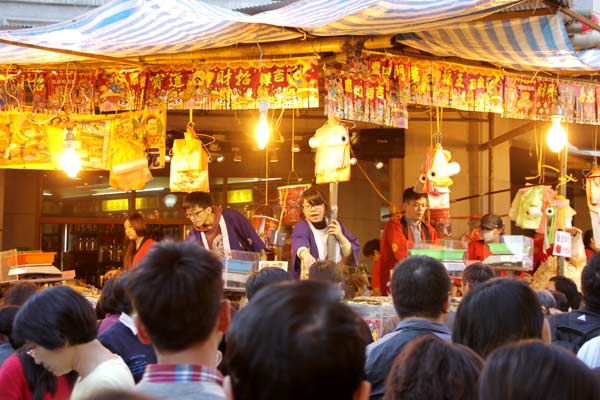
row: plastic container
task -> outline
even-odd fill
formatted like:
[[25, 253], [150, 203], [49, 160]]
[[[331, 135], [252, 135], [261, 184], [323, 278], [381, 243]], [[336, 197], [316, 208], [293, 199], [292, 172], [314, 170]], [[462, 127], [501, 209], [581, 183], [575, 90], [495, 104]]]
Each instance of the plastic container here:
[[18, 265], [38, 264], [45, 265], [52, 265], [54, 261], [55, 256], [56, 252], [18, 252], [17, 259]]

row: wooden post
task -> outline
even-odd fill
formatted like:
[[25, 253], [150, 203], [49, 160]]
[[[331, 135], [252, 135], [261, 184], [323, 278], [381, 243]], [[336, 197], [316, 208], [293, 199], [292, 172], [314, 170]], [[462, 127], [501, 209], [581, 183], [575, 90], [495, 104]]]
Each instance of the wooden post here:
[[[329, 183], [329, 198], [330, 214], [329, 216], [330, 220], [337, 219], [338, 205], [338, 182]], [[334, 235], [329, 235], [327, 239], [327, 260], [331, 261], [336, 262], [336, 248], [337, 240]]]

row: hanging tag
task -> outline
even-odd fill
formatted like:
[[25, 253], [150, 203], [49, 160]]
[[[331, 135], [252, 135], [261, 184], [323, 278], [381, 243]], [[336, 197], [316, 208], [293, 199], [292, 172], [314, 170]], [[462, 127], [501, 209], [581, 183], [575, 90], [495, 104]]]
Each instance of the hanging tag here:
[[569, 232], [557, 230], [555, 234], [555, 241], [553, 250], [552, 254], [556, 256], [571, 257], [572, 252], [571, 251], [571, 235]]

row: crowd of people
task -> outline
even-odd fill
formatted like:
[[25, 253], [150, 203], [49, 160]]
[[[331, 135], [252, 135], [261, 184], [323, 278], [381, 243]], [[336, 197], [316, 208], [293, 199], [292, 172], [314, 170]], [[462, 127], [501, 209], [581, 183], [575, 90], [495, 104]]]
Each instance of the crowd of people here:
[[[386, 225], [382, 239], [363, 246], [363, 255], [372, 257], [378, 269], [370, 288], [377, 294], [390, 294], [396, 315], [376, 338], [368, 325], [344, 300], [348, 280], [341, 265], [356, 265], [361, 248], [356, 238], [338, 221], [327, 219], [327, 203], [321, 193], [313, 189], [303, 196], [303, 219], [294, 231], [291, 271], [270, 267], [251, 273], [245, 284], [246, 303], [237, 308], [225, 297], [221, 258], [223, 252], [234, 248], [262, 252], [265, 246], [238, 213], [213, 205], [208, 195], [197, 193], [187, 197], [185, 207], [194, 228], [187, 241], [152, 241], [146, 237], [144, 222], [133, 215], [124, 223], [130, 248], [126, 253], [128, 269], [108, 276], [95, 309], [90, 301], [66, 284], [42, 289], [28, 282], [17, 283], [4, 294], [0, 307], [0, 399], [292, 399], [494, 399], [600, 399], [600, 254], [591, 257], [581, 272], [580, 286], [561, 275], [552, 278], [546, 290], [534, 291], [525, 280], [499, 276], [488, 266], [479, 262], [468, 265], [462, 273], [458, 308], [451, 307], [452, 279], [442, 262], [427, 256], [408, 255], [407, 248], [421, 241], [435, 240], [435, 232], [422, 220], [427, 205], [420, 193], [405, 191], [405, 214]], [[503, 228], [496, 217], [482, 218], [482, 243], [497, 239]], [[335, 246], [328, 246], [327, 237], [333, 237]]]

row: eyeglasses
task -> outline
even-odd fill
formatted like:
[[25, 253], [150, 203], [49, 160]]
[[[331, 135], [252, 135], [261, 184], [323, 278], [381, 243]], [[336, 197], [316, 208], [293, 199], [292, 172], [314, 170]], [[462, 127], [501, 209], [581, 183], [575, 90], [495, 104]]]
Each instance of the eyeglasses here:
[[313, 208], [317, 208], [324, 205], [325, 204], [312, 204], [308, 203], [308, 204], [303, 205], [303, 209], [305, 210], [309, 210]]
[[199, 216], [205, 212], [208, 208], [209, 207], [206, 207], [202, 209], [194, 212], [186, 212], [186, 217], [191, 220], [194, 219], [199, 218]]

